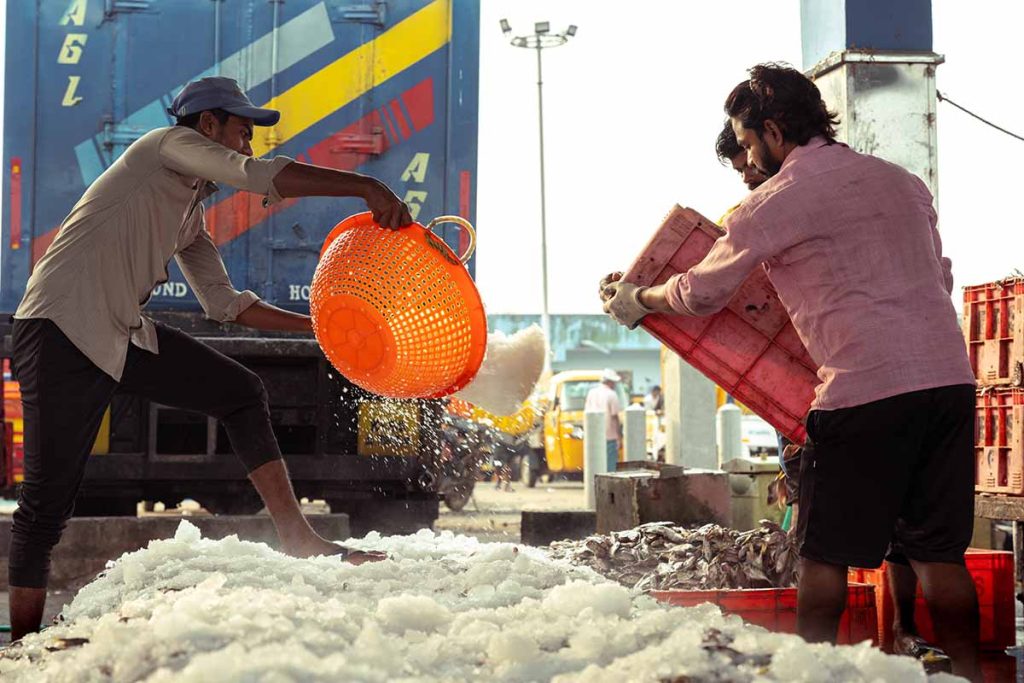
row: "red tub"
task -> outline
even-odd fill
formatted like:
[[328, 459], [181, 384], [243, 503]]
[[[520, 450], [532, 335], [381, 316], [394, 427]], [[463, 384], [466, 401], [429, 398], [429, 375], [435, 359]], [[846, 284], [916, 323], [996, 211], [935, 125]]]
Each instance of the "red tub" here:
[[[764, 589], [667, 591], [650, 591], [651, 596], [658, 600], [673, 605], [687, 607], [708, 602], [718, 605], [723, 612], [739, 616], [745, 621], [776, 632], [796, 633], [797, 588], [792, 588]], [[838, 644], [854, 644], [867, 640], [877, 645], [879, 636], [878, 615], [875, 600], [875, 586], [851, 583], [848, 592], [847, 608], [841, 619], [838, 640]]]

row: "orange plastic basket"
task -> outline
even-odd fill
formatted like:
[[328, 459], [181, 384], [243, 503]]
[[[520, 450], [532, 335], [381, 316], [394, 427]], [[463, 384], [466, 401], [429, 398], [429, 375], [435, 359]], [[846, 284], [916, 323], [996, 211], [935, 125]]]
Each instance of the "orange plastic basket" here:
[[[310, 309], [317, 341], [334, 367], [353, 383], [379, 395], [395, 398], [439, 398], [464, 388], [477, 374], [486, 351], [487, 325], [481, 298], [464, 264], [473, 252], [476, 236], [469, 222], [454, 216], [439, 217], [425, 227], [417, 223], [397, 231], [379, 227], [369, 212], [348, 217], [334, 228], [325, 241], [310, 290]], [[469, 247], [461, 258], [430, 230], [441, 223], [456, 223], [470, 234]]]

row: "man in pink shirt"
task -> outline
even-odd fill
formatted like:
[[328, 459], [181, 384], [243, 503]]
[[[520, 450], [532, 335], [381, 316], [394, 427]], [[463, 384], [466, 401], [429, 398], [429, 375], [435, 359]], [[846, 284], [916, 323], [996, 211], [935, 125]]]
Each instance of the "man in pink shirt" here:
[[[906, 560], [891, 553], [887, 558], [887, 578], [892, 598], [894, 618], [893, 629], [893, 654], [907, 655], [922, 660], [928, 672], [950, 671], [951, 662], [944, 652], [921, 637], [918, 631], [915, 616], [918, 581], [913, 569]], [[749, 190], [755, 190], [768, 178], [749, 162], [747, 151], [738, 144], [731, 120], [727, 119], [716, 141], [716, 153], [721, 163], [728, 165], [737, 172]], [[788, 504], [793, 507], [794, 517], [797, 510], [799, 463], [803, 449], [800, 444], [792, 444], [779, 434], [779, 461], [786, 478]], [[737, 204], [724, 215], [720, 222], [739, 206]]]
[[703, 262], [657, 287], [645, 288], [621, 282], [615, 273], [601, 283], [606, 312], [623, 324], [634, 328], [645, 314], [655, 311], [704, 316], [720, 312], [752, 270], [763, 263], [805, 346], [819, 365], [820, 384], [806, 421], [812, 448], [801, 464], [799, 533], [801, 558], [797, 631], [809, 641], [834, 641], [845, 604], [847, 567], [878, 567], [884, 558], [911, 563], [922, 584], [940, 644], [952, 658], [954, 673], [979, 681], [977, 596], [963, 559], [973, 527], [974, 379], [953, 305], [950, 260], [943, 257], [931, 195], [922, 181], [902, 168], [835, 142], [836, 116], [828, 111], [816, 86], [795, 69], [771, 64], [755, 66], [727, 98], [725, 109], [750, 162], [769, 176], [726, 220], [727, 235], [718, 240]]

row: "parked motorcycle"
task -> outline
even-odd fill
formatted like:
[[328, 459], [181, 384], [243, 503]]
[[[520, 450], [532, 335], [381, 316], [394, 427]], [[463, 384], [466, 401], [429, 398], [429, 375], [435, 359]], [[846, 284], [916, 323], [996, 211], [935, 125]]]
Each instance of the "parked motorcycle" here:
[[486, 428], [474, 421], [447, 411], [443, 417], [441, 434], [436, 487], [446, 506], [453, 511], [461, 511], [471, 498], [475, 484], [481, 477], [489, 460], [488, 436], [485, 432]]

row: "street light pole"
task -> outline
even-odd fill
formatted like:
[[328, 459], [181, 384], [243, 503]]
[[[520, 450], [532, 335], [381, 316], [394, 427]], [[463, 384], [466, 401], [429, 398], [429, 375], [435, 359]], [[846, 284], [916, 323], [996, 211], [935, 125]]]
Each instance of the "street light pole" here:
[[[549, 309], [548, 260], [547, 253], [545, 159], [544, 149], [542, 53], [543, 49], [564, 45], [568, 39], [576, 34], [577, 26], [571, 25], [561, 34], [551, 34], [549, 22], [536, 22], [533, 35], [513, 37], [509, 43], [515, 47], [530, 48], [536, 50], [539, 123], [540, 183], [541, 245], [542, 267], [542, 303], [541, 326], [549, 345], [551, 344], [551, 323]], [[547, 375], [551, 370], [551, 351], [549, 347], [544, 359], [544, 371]], [[503, 33], [507, 36], [511, 34], [511, 28], [507, 20], [502, 19], [500, 23]]]
[[546, 202], [543, 110], [542, 47], [538, 40], [536, 48], [538, 76], [537, 77], [539, 117], [540, 191], [541, 239], [542, 269], [542, 305], [541, 326], [549, 345], [544, 357], [544, 365], [543, 370], [546, 375], [551, 372], [551, 324], [549, 310], [548, 264], [546, 230]]

